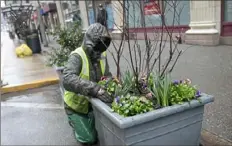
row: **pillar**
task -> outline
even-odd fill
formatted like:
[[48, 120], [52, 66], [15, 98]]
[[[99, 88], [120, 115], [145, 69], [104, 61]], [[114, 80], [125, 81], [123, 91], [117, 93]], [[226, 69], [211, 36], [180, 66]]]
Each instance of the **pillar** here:
[[44, 24], [43, 19], [40, 13], [41, 8], [39, 5], [37, 8], [38, 21], [40, 28], [41, 36], [43, 41], [44, 47], [48, 47], [48, 44], [45, 32], [45, 28]]
[[63, 8], [61, 4], [61, 1], [56, 1], [57, 11], [60, 24], [63, 29], [65, 26], [65, 22], [63, 12]]
[[216, 26], [216, 1], [197, 1], [191, 0], [190, 3], [190, 22], [189, 27], [190, 25], [190, 30], [186, 31], [186, 36], [185, 41], [187, 44], [206, 45], [218, 45], [219, 43], [219, 31]]
[[88, 16], [88, 12], [86, 4], [86, 1], [79, 1], [80, 16], [82, 20], [81, 19], [82, 23], [82, 26], [84, 31], [87, 30], [87, 29], [89, 25]]
[[53, 32], [55, 28], [54, 27], [53, 15], [50, 11], [48, 14], [50, 23], [51, 25], [51, 31]]

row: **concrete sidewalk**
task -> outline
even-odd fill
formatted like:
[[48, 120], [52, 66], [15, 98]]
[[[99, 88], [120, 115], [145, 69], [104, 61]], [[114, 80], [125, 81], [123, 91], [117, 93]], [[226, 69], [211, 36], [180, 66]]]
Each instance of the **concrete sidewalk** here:
[[[1, 65], [2, 77], [3, 81], [8, 83], [8, 85], [3, 87], [1, 91], [4, 93], [19, 91], [24, 90], [31, 88], [34, 88], [46, 85], [54, 84], [58, 83], [58, 77], [55, 70], [51, 67], [47, 67], [45, 63], [45, 59], [44, 55], [40, 54], [34, 54], [33, 56], [22, 58], [17, 58], [16, 54], [15, 53], [15, 48], [20, 45], [20, 44], [17, 39], [13, 41], [9, 38], [8, 33], [4, 32], [1, 32], [1, 37], [2, 49], [1, 47], [2, 55]], [[41, 45], [43, 50], [50, 49], [48, 48], [44, 48], [42, 44]], [[50, 46], [52, 45], [50, 42]]]

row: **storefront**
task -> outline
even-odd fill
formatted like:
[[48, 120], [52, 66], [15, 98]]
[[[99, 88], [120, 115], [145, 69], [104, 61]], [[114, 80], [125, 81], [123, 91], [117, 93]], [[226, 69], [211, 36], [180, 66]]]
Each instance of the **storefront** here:
[[97, 1], [91, 0], [87, 0], [85, 1], [86, 3], [88, 15], [88, 19], [89, 25], [95, 23], [96, 21], [97, 14], [98, 12], [98, 8], [99, 4], [102, 4], [105, 8], [105, 9], [107, 12], [107, 25], [108, 29], [113, 29], [114, 25], [114, 21], [113, 10], [111, 0], [101, 0]]
[[57, 23], [54, 23], [58, 21], [54, 19], [57, 18], [53, 16], [57, 14], [57, 10], [56, 5], [55, 3], [45, 3], [42, 5], [42, 9], [43, 13], [42, 16], [44, 17], [42, 17], [45, 24], [48, 28], [49, 29], [51, 29], [51, 31], [55, 29], [54, 28], [58, 25], [54, 25]]
[[222, 0], [221, 3], [221, 36], [232, 36], [232, 1], [230, 0]]
[[[125, 7], [129, 10], [125, 10], [127, 14], [127, 18], [129, 26], [131, 32], [144, 32], [146, 27], [146, 31], [154, 32], [154, 30], [161, 29], [162, 24], [161, 17], [161, 13], [164, 12], [164, 17], [166, 26], [171, 29], [175, 31], [182, 30], [180, 31], [185, 31], [189, 29], [190, 17], [190, 2], [188, 1], [176, 1], [176, 9], [173, 8], [173, 1], [159, 1], [155, 0], [135, 1], [130, 1], [129, 0], [125, 1]], [[172, 20], [175, 16], [175, 21]], [[174, 16], [174, 11], [175, 11], [175, 15]]]

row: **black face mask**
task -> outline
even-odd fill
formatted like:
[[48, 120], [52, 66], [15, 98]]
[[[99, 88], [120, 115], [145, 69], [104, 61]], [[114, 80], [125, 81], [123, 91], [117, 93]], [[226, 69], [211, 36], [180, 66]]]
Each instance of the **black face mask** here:
[[95, 47], [93, 48], [95, 52], [96, 51], [102, 53], [107, 50], [107, 49], [110, 45], [111, 41], [111, 38], [109, 37], [101, 37], [101, 39], [100, 37], [96, 43]]
[[109, 47], [111, 42], [111, 38], [107, 37], [105, 37], [100, 39], [99, 39], [97, 43], [93, 49], [91, 54], [91, 58], [94, 60], [97, 60], [101, 58], [101, 54], [105, 51], [106, 51], [108, 47]]

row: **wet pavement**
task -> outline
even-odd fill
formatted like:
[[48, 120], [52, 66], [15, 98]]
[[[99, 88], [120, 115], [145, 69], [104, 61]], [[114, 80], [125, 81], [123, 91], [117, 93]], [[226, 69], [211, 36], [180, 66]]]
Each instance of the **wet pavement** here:
[[[203, 124], [203, 128], [224, 138], [232, 141], [232, 78], [232, 46], [215, 46], [211, 47], [203, 46], [192, 46], [182, 44], [178, 46], [179, 50], [185, 50], [187, 49], [178, 61], [172, 75], [173, 79], [179, 79], [188, 78], [192, 80], [193, 84], [196, 84], [199, 89], [203, 92], [213, 95], [215, 98], [214, 102], [207, 105], [206, 104]], [[110, 54], [108, 56], [109, 60], [110, 68], [113, 73], [116, 73], [116, 68], [112, 58]], [[120, 65], [123, 72], [128, 69], [128, 65], [123, 57]], [[129, 50], [127, 46], [125, 46], [123, 55], [129, 60]], [[163, 54], [162, 58], [167, 58], [168, 49], [165, 49], [164, 56]], [[142, 47], [140, 48], [145, 48], [144, 41], [139, 41], [139, 43]], [[120, 42], [115, 42], [118, 44]], [[113, 51], [113, 48], [110, 50]]]
[[1, 32], [1, 45], [2, 43], [1, 52], [2, 50], [1, 71], [2, 71], [1, 76], [2, 77], [4, 82], [6, 82], [10, 85], [19, 85], [31, 82], [37, 81], [48, 78], [56, 78], [57, 76], [56, 72], [55, 71], [52, 67], [47, 67], [45, 63], [45, 58], [43, 55], [39, 54], [34, 54], [33, 56], [22, 58], [17, 58], [16, 54], [15, 53], [15, 48], [22, 44], [22, 40], [20, 43], [16, 38], [15, 40], [11, 40], [7, 32]]
[[67, 117], [65, 113], [63, 108], [63, 104], [58, 85], [50, 86], [23, 92], [17, 94], [13, 93], [14, 94], [3, 95], [4, 101], [1, 102], [1, 145], [78, 145], [75, 139], [71, 128], [68, 123]]

